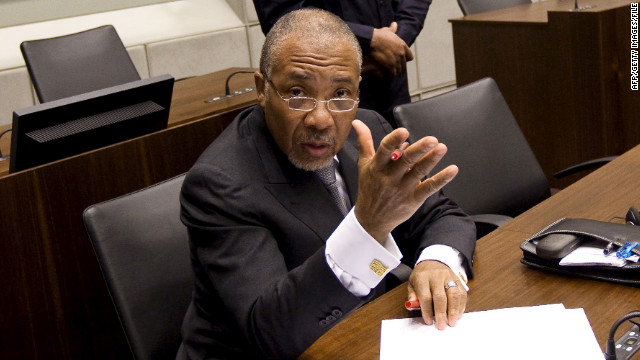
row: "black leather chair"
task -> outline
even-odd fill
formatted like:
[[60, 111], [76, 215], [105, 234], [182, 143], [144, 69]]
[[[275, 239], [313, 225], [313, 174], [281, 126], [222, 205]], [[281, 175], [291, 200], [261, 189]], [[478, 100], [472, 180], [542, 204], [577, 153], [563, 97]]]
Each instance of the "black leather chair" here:
[[179, 194], [184, 174], [138, 191], [88, 207], [83, 214], [84, 223], [130, 347], [136, 359], [174, 359], [181, 342], [180, 326], [190, 301], [193, 285], [187, 230], [179, 218], [180, 207]]
[[100, 27], [64, 36], [46, 39], [26, 41], [21, 43], [20, 48], [37, 95], [41, 103], [63, 98], [130, 82], [141, 79], [132, 61], [114, 27], [110, 25]]
[[[550, 186], [544, 173], [494, 80], [490, 78], [485, 78], [441, 95], [396, 107], [394, 113], [397, 123], [409, 130], [412, 140], [428, 135], [433, 135], [448, 146], [449, 151], [434, 171], [438, 171], [449, 164], [457, 164], [460, 170], [456, 178], [444, 188], [445, 194], [451, 198], [476, 221], [479, 237], [487, 233], [550, 196]], [[573, 172], [595, 167], [607, 162], [612, 158], [603, 158], [572, 169]]]
[[458, 0], [458, 3], [464, 15], [468, 15], [483, 12], [504, 8], [514, 6], [531, 3], [531, 0]]

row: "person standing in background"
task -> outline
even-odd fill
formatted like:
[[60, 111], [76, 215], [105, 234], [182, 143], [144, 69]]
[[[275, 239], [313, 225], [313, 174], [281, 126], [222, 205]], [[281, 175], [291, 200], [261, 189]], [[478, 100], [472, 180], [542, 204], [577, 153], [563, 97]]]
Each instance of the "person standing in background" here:
[[357, 37], [363, 52], [362, 80], [360, 86], [360, 100], [359, 107], [374, 110], [381, 114], [393, 127], [397, 127], [392, 111], [395, 106], [410, 102], [406, 64], [414, 58], [410, 48], [423, 27], [432, 0], [352, 0], [348, 1], [332, 0], [253, 0], [263, 33], [267, 34], [275, 22], [283, 15], [294, 10], [307, 7], [314, 7], [330, 11], [343, 19]]

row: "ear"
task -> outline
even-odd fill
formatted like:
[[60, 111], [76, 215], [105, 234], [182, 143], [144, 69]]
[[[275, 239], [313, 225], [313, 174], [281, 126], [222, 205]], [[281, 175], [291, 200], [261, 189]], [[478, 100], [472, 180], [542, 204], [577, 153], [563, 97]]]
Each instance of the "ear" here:
[[254, 78], [256, 87], [258, 103], [264, 108], [266, 103], [265, 98], [266, 82], [262, 73], [258, 71], [257, 70], [254, 74]]

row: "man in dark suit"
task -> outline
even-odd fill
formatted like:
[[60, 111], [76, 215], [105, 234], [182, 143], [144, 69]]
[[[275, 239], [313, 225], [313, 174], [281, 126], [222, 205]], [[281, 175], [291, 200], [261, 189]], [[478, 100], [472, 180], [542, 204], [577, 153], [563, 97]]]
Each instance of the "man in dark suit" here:
[[357, 37], [364, 54], [360, 99], [360, 108], [372, 109], [380, 113], [395, 127], [395, 120], [392, 113], [394, 106], [410, 102], [406, 64], [414, 58], [410, 48], [422, 29], [432, 0], [276, 0], [254, 0], [254, 5], [263, 31], [266, 35], [275, 22], [287, 12], [306, 7], [314, 7], [330, 11], [343, 19]]
[[[375, 112], [357, 109], [361, 53], [357, 40], [343, 21], [329, 12], [315, 9], [292, 12], [281, 18], [266, 38], [261, 59], [261, 71], [255, 74], [259, 105], [242, 112], [206, 150], [186, 176], [181, 195], [181, 217], [189, 231], [195, 282], [194, 296], [183, 323], [183, 340], [178, 359], [294, 358], [347, 314], [384, 292], [386, 275], [403, 261], [414, 267], [408, 282], [408, 299], [419, 301], [425, 323], [442, 328], [455, 325], [466, 305], [466, 276], [470, 274], [476, 231], [472, 221], [439, 190], [458, 173], [455, 165], [426, 178], [433, 167], [446, 154], [446, 146], [430, 136], [405, 146], [409, 135], [406, 129], [392, 130], [389, 124]], [[336, 177], [337, 188], [326, 188], [316, 171], [327, 170]], [[389, 159], [395, 149], [404, 149], [398, 160]]]

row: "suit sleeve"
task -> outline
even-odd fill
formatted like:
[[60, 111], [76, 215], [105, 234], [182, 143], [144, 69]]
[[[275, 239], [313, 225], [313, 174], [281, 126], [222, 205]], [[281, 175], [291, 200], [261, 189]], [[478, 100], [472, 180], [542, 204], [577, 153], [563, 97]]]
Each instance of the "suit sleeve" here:
[[407, 45], [411, 46], [422, 30], [431, 2], [431, 0], [393, 0], [394, 15], [394, 19], [398, 24], [398, 28], [397, 35], [404, 40]]
[[260, 190], [265, 187], [248, 184], [234, 184], [230, 176], [211, 167], [201, 165], [192, 169], [185, 180], [182, 193], [182, 220], [189, 229], [193, 260], [206, 280], [199, 280], [211, 285], [211, 298], [221, 299], [223, 310], [232, 316], [235, 324], [248, 343], [252, 345], [265, 357], [283, 359], [296, 357], [338, 321], [334, 318], [345, 316], [368, 300], [353, 296], [337, 279], [326, 262], [324, 245], [310, 254], [306, 261], [293, 267], [288, 264], [270, 225], [263, 219], [264, 209], [257, 209], [268, 195]]
[[[431, 0], [392, 0], [391, 4], [393, 11], [393, 20], [398, 23], [398, 28], [397, 35], [404, 40], [407, 45], [411, 46], [423, 28], [427, 13], [431, 4]], [[362, 48], [363, 52], [368, 52], [373, 34], [374, 26], [375, 22], [372, 21], [368, 22], [364, 21], [356, 23], [357, 22], [345, 21], [356, 36]], [[385, 27], [391, 25], [384, 23], [380, 26]]]

